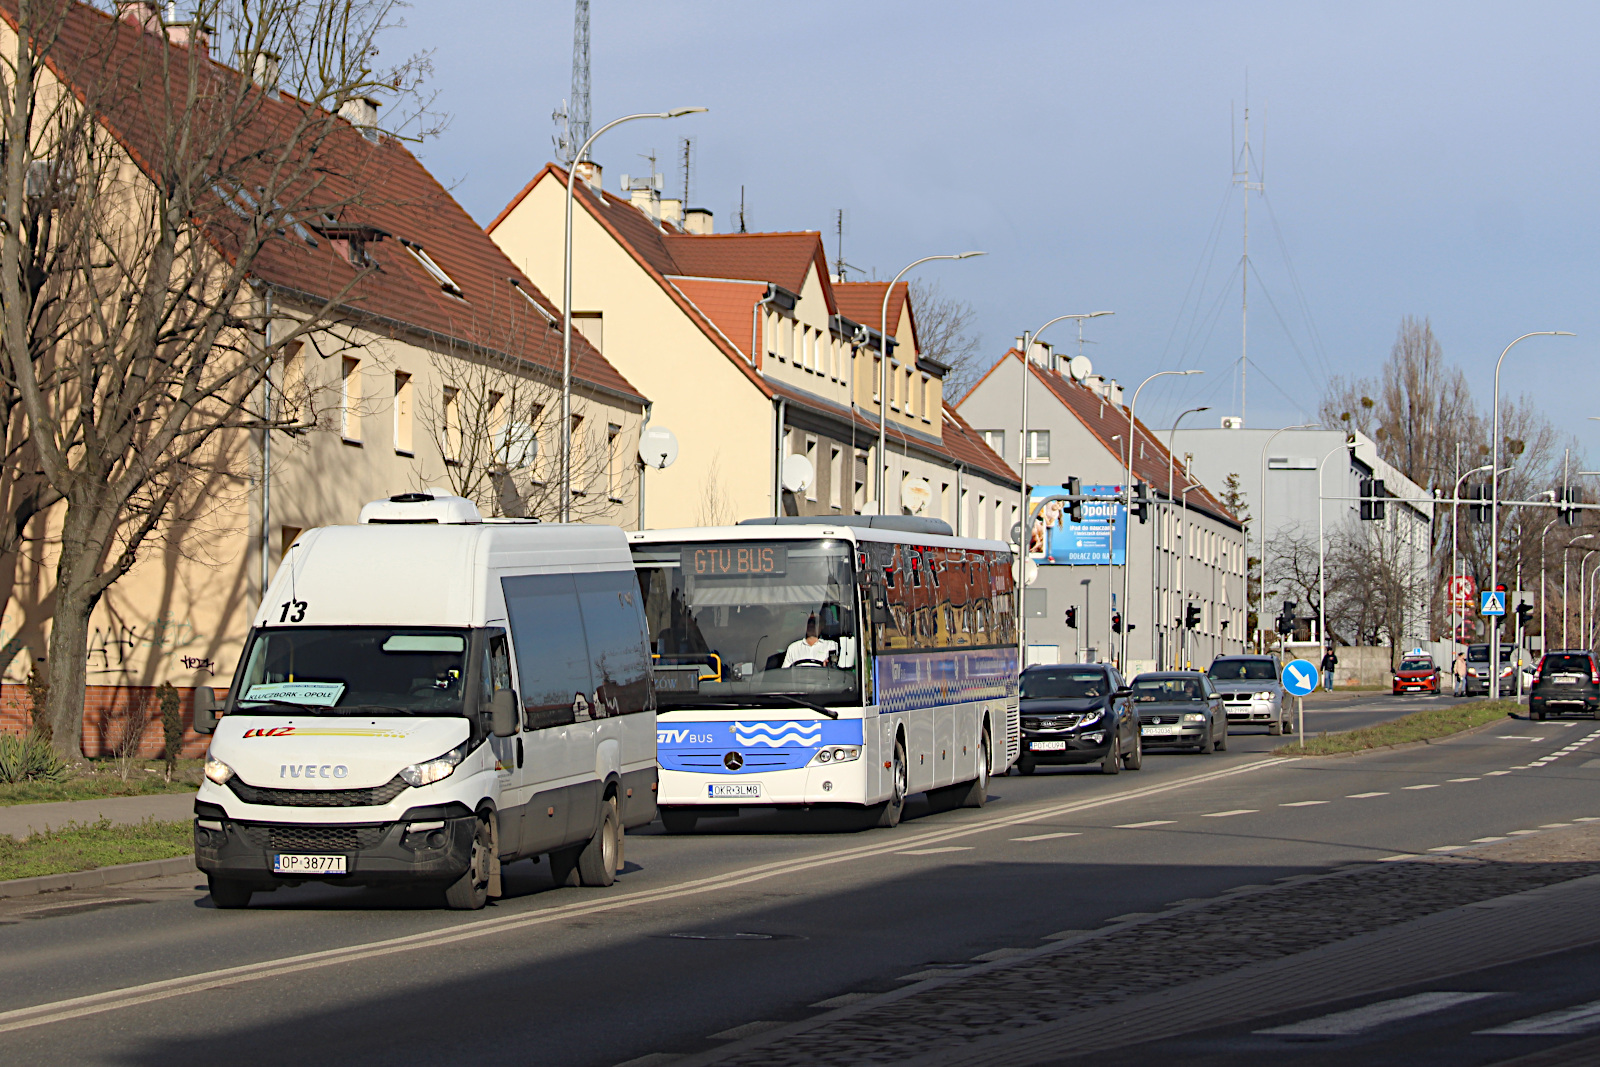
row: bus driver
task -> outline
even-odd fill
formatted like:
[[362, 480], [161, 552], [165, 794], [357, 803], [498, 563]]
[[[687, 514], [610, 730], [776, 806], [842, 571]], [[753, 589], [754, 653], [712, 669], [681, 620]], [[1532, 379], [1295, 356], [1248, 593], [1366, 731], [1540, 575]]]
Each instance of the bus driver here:
[[835, 641], [820, 639], [818, 617], [813, 613], [807, 619], [805, 636], [789, 645], [782, 666], [787, 669], [798, 663], [812, 663], [825, 666], [836, 657], [839, 645]]

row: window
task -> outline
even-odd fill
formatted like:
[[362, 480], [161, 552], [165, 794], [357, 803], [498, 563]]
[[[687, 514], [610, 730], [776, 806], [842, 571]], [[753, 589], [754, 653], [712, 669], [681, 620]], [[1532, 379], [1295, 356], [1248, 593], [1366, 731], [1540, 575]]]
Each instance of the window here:
[[295, 341], [285, 347], [282, 355], [283, 371], [280, 387], [281, 396], [278, 414], [280, 419], [300, 423], [310, 407], [308, 387], [306, 381], [306, 368], [303, 352], [303, 342]]
[[397, 371], [394, 376], [395, 399], [394, 404], [394, 447], [397, 452], [408, 456], [413, 454], [412, 424], [412, 375]]
[[969, 512], [969, 502], [970, 490], [963, 488], [960, 493], [959, 504], [959, 513], [957, 517], [956, 532], [958, 536], [970, 536]]
[[812, 474], [805, 492], [806, 500], [814, 502], [818, 499], [817, 492], [818, 473], [817, 456], [817, 439], [815, 435], [807, 434], [805, 438], [805, 456], [811, 467]]
[[446, 463], [458, 462], [460, 451], [460, 407], [457, 389], [446, 387], [442, 390], [441, 407], [443, 415], [439, 443], [442, 457]]
[[872, 371], [872, 403], [881, 405], [880, 386], [882, 375], [882, 360], [880, 356], [874, 356]]
[[413, 257], [438, 284], [442, 291], [458, 299], [464, 299], [462, 290], [420, 245], [404, 240], [403, 245]]
[[931, 422], [931, 416], [935, 409], [934, 397], [937, 395], [931, 378], [925, 375], [920, 379], [920, 392], [918, 404], [923, 422]]
[[836, 446], [830, 446], [829, 474], [830, 478], [830, 506], [837, 510], [843, 510], [844, 473], [842, 448]]
[[516, 656], [525, 730], [574, 723], [578, 706], [587, 706], [591, 683], [589, 656], [573, 574], [569, 573], [507, 577], [501, 579]]
[[[584, 454], [583, 441], [581, 428], [584, 416], [577, 414], [573, 414], [570, 419], [570, 453], [574, 467], [578, 466], [578, 457]], [[571, 496], [580, 497], [587, 495], [585, 489], [575, 484], [571, 490]]]
[[941, 483], [939, 498], [939, 509], [938, 516], [948, 521], [953, 518], [951, 492], [951, 485], [947, 483]]
[[785, 360], [794, 361], [795, 355], [794, 351], [796, 327], [794, 321], [779, 317], [777, 326], [780, 349], [779, 358]]
[[1028, 430], [1028, 451], [1027, 460], [1032, 461], [1047, 461], [1050, 457], [1050, 430]]
[[361, 443], [360, 406], [362, 398], [361, 389], [360, 361], [352, 357], [343, 357], [341, 367], [341, 430], [343, 438], [346, 442], [357, 444]]
[[981, 540], [987, 537], [987, 510], [985, 506], [986, 500], [985, 496], [980, 493], [977, 499], [977, 528], [974, 535]]
[[619, 443], [622, 427], [617, 424], [607, 424], [607, 452], [608, 456], [607, 471], [608, 500], [621, 504], [622, 456], [619, 450]]
[[603, 313], [598, 311], [581, 312], [575, 311], [572, 316], [573, 328], [582, 335], [597, 352], [604, 354], [603, 341]]
[[862, 513], [867, 503], [868, 453], [863, 450], [856, 450], [854, 455], [853, 496], [853, 505], [855, 513]]
[[646, 645], [645, 623], [637, 574], [630, 569], [625, 571], [585, 572], [573, 574], [594, 677], [592, 716], [599, 718], [650, 710], [654, 707]]
[[1005, 457], [1005, 447], [1006, 431], [998, 429], [988, 429], [979, 431], [986, 445], [1004, 460]]
[[783, 357], [779, 349], [778, 337], [780, 317], [777, 313], [768, 311], [765, 322], [765, 345], [768, 355], [781, 361]]

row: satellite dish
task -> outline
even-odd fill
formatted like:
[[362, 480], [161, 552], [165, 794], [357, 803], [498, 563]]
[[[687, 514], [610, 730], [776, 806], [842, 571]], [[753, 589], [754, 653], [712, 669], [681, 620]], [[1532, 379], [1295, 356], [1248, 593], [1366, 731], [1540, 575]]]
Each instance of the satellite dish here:
[[678, 442], [674, 432], [664, 427], [649, 427], [641, 434], [638, 452], [641, 462], [654, 469], [663, 469], [671, 465], [678, 456]]
[[1092, 373], [1092, 364], [1088, 357], [1080, 355], [1072, 358], [1068, 363], [1069, 374], [1075, 380], [1081, 382]]
[[903, 506], [913, 514], [923, 514], [931, 502], [933, 494], [928, 480], [912, 476], [903, 481], [901, 489], [901, 499]]
[[784, 459], [782, 466], [782, 480], [783, 488], [792, 493], [799, 493], [812, 486], [815, 472], [812, 463], [804, 455], [792, 454]]

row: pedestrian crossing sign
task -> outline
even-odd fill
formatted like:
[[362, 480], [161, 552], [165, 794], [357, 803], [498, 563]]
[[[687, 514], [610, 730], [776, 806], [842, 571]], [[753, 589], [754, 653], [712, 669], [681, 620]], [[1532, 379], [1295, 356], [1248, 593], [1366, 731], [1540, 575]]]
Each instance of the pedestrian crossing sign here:
[[1505, 592], [1500, 590], [1484, 591], [1481, 595], [1481, 605], [1480, 614], [1486, 616], [1505, 616]]

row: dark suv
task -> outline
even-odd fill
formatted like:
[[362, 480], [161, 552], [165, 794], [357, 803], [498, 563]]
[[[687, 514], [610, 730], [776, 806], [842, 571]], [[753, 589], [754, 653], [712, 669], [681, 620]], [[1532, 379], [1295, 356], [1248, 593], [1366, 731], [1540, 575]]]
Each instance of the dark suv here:
[[1557, 650], [1541, 656], [1529, 693], [1530, 718], [1536, 720], [1564, 712], [1586, 712], [1600, 720], [1600, 671], [1593, 653], [1587, 650]]
[[1016, 766], [1022, 775], [1033, 774], [1039, 764], [1081, 764], [1099, 762], [1102, 773], [1115, 774], [1122, 769], [1139, 770], [1143, 759], [1138, 723], [1130, 699], [1131, 692], [1116, 669], [1106, 664], [1034, 665], [1021, 672], [1019, 699], [1022, 730], [1021, 753]]

